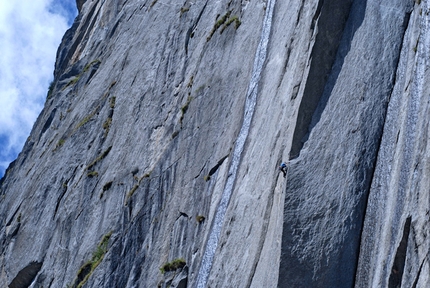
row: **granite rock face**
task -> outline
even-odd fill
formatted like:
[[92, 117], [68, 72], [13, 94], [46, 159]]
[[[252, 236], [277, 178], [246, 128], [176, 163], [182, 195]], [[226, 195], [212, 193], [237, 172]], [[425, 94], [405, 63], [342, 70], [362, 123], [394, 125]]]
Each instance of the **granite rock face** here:
[[420, 6], [416, 6], [410, 15], [408, 27], [404, 37], [394, 88], [391, 96], [372, 183], [364, 223], [356, 283], [369, 287], [428, 287], [430, 283], [430, 224], [430, 201], [429, 192], [430, 180], [429, 157], [430, 153], [429, 138], [429, 78], [430, 56], [428, 47], [430, 43], [430, 6], [428, 2], [422, 2]]
[[[429, 110], [428, 87], [430, 4], [426, 1], [348, 1], [330, 0], [258, 1], [84, 0], [77, 2], [79, 14], [58, 48], [53, 88], [48, 93], [46, 103], [21, 153], [0, 181], [1, 253], [0, 287], [375, 287], [426, 287], [430, 286], [429, 193], [430, 178], [428, 136]], [[289, 160], [288, 174], [285, 179], [278, 169], [279, 162]]]
[[[387, 107], [394, 85], [397, 81], [396, 75], [404, 33], [408, 23], [412, 4], [404, 1], [392, 2], [387, 8], [376, 1], [356, 1], [352, 5], [333, 65], [314, 113], [311, 118], [305, 135], [293, 139], [292, 151], [300, 153], [290, 166], [286, 191], [281, 268], [282, 277], [279, 283], [281, 287], [353, 287], [359, 252], [361, 228], [366, 209], [366, 204], [378, 154]], [[306, 103], [306, 88], [302, 100], [302, 105]], [[373, 287], [364, 285], [356, 282], [357, 287]], [[301, 150], [294, 149], [298, 146], [302, 146]]]

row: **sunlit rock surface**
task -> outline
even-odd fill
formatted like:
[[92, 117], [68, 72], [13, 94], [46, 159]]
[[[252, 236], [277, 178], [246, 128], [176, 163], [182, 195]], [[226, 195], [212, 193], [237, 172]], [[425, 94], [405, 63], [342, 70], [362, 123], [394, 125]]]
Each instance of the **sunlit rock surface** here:
[[[0, 181], [1, 253], [0, 287], [22, 287], [430, 287], [429, 236], [429, 150], [428, 145], [430, 10], [428, 1], [319, 0], [193, 1], [153, 0], [79, 1], [77, 6], [80, 13], [58, 48], [54, 84], [48, 93], [46, 103], [21, 153]], [[285, 179], [278, 169], [280, 162], [289, 160], [288, 175]]]

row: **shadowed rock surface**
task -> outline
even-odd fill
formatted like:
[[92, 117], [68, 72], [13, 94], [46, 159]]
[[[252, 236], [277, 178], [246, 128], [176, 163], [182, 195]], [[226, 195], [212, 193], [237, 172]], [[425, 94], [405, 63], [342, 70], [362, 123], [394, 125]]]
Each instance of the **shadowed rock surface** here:
[[[124, 0], [88, 1], [78, 0], [79, 14], [59, 45], [54, 73], [54, 85], [21, 153], [0, 181], [1, 253], [1, 287], [322, 287], [430, 287], [429, 192], [429, 90], [430, 4], [426, 1], [291, 0], [222, 1]], [[285, 179], [277, 168], [280, 163], [289, 159], [288, 174]]]
[[19, 272], [9, 285], [10, 288], [16, 288], [29, 287], [38, 273], [42, 265], [42, 263], [34, 262], [32, 262]]

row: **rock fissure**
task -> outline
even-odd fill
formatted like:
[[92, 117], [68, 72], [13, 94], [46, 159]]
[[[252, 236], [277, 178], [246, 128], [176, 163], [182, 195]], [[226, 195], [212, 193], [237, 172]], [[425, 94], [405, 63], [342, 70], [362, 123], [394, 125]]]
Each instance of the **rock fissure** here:
[[225, 156], [218, 161], [216, 165], [211, 168], [208, 175], [211, 176], [213, 175], [228, 157], [230, 155], [227, 155]]
[[87, 0], [76, 0], [76, 5], [79, 13], [80, 11], [81, 13], [82, 8], [86, 1]]
[[188, 55], [188, 47], [190, 39], [193, 38], [194, 31], [196, 28], [206, 8], [208, 1], [209, 0], [207, 0], [200, 11], [196, 19], [193, 23], [192, 25], [187, 31], [185, 38], [185, 43], [184, 45], [185, 49], [185, 53], [187, 57]]
[[228, 174], [230, 174], [226, 181], [219, 205], [218, 206], [216, 212], [203, 255], [196, 281], [196, 288], [205, 288], [210, 273], [217, 248], [222, 227], [227, 208], [234, 186], [236, 179], [237, 172], [241, 157], [249, 131], [256, 103], [258, 90], [258, 86], [263, 68], [266, 58], [272, 23], [273, 12], [276, 0], [269, 0], [262, 26], [260, 37], [260, 41], [255, 56], [253, 70], [249, 84], [244, 110], [243, 122], [239, 133], [237, 137], [236, 144], [234, 148]]
[[97, 163], [101, 161], [108, 155], [112, 148], [112, 146], [110, 146], [104, 151], [90, 163], [87, 165], [85, 169], [88, 170], [89, 170], [94, 167]]
[[[363, 202], [361, 210], [362, 211], [360, 230], [359, 236], [360, 242], [362, 238], [365, 219], [365, 215], [368, 208], [369, 202], [369, 197], [371, 188], [371, 184], [373, 181], [375, 176], [378, 157], [378, 152], [376, 156], [373, 160], [372, 169], [370, 169], [369, 174], [370, 174], [368, 182], [366, 185], [365, 189], [366, 189], [365, 195], [363, 199]], [[357, 256], [355, 260], [355, 276], [357, 275], [357, 267], [359, 266], [360, 254], [360, 245], [358, 245], [356, 249]], [[381, 144], [382, 142], [382, 138], [383, 134], [381, 133], [377, 143], [377, 147], [376, 151], [380, 151]], [[353, 287], [356, 287], [357, 278], [355, 277], [354, 278]]]
[[[404, 28], [404, 32], [402, 35], [402, 39], [400, 42], [400, 47], [398, 51], [397, 61], [396, 62], [395, 67], [392, 78], [392, 82], [390, 92], [384, 108], [384, 115], [383, 119], [382, 128], [385, 124], [385, 121], [387, 117], [390, 100], [394, 92], [394, 88], [396, 83], [396, 76], [399, 71], [399, 64], [401, 60], [401, 53], [405, 40], [406, 31], [409, 24], [410, 17], [411, 11], [407, 11], [402, 25]], [[360, 226], [360, 239], [362, 239], [362, 235], [364, 224], [365, 214], [367, 210], [369, 198], [371, 187], [371, 183], [373, 182], [374, 176], [376, 172], [376, 166], [378, 161], [378, 157], [382, 142], [383, 134], [382, 131], [377, 141], [376, 148], [377, 153], [373, 160], [372, 168], [370, 172], [371, 175], [368, 182], [366, 186], [366, 190], [364, 202], [362, 212], [363, 210], [362, 223]], [[358, 267], [360, 255], [356, 260], [356, 267]], [[396, 143], [397, 143], [400, 132], [399, 131], [396, 137]], [[359, 255], [360, 246], [356, 248]], [[354, 278], [354, 285], [355, 287], [356, 278]]]
[[8, 286], [10, 288], [28, 288], [31, 284], [41, 269], [42, 268], [43, 262], [41, 262], [33, 261], [24, 268], [20, 270], [16, 276]]
[[[382, 286], [399, 285], [410, 287], [412, 283], [412, 276], [417, 270], [411, 272], [411, 262], [419, 263], [422, 258], [416, 259], [419, 249], [412, 251], [405, 244], [405, 234], [410, 224], [408, 220], [405, 225], [404, 219], [409, 219], [411, 214], [415, 216], [417, 212], [408, 208], [416, 205], [407, 200], [421, 197], [419, 176], [422, 171], [415, 170], [417, 153], [417, 140], [417, 133], [423, 133], [418, 126], [419, 120], [419, 111], [423, 109], [421, 97], [423, 92], [423, 70], [427, 64], [422, 60], [427, 58], [421, 44], [416, 47], [417, 39], [423, 36], [428, 39], [425, 27], [428, 22], [424, 13], [417, 12], [420, 8], [415, 4], [415, 11], [410, 12], [412, 2], [403, 6], [402, 12], [397, 15], [402, 33], [399, 38], [402, 39], [399, 61], [395, 62], [396, 72], [395, 79], [391, 78], [394, 88], [391, 92], [387, 110], [384, 121], [384, 130], [381, 144], [378, 150], [377, 162], [367, 203], [365, 220], [362, 229], [359, 264], [357, 270], [356, 282], [364, 286], [373, 286], [377, 283]], [[407, 253], [409, 258], [406, 262], [402, 260], [402, 253]], [[418, 22], [421, 29], [417, 29]], [[376, 239], [375, 234], [380, 235]]]
[[[392, 87], [390, 95], [390, 97], [388, 100], [387, 107], [390, 99], [393, 92], [397, 79], [398, 68], [399, 66], [401, 56], [400, 58], [401, 51], [404, 49], [403, 45], [405, 44], [406, 30], [408, 29], [410, 21], [410, 18], [412, 11], [406, 11], [402, 25], [404, 28], [405, 33], [403, 33], [401, 42], [400, 43], [399, 55], [395, 66], [396, 68], [393, 76], [392, 77]], [[409, 82], [405, 89], [406, 90], [408, 89], [410, 82]], [[388, 109], [387, 108], [386, 113], [388, 112]], [[386, 117], [385, 115], [384, 120]]]
[[392, 265], [391, 272], [388, 283], [388, 288], [393, 288], [400, 287], [404, 270], [407, 252], [409, 235], [410, 230], [411, 226], [411, 215], [406, 220], [404, 225], [403, 234], [400, 242]]
[[17, 215], [19, 210], [20, 210], [22, 203], [22, 201], [15, 210], [14, 208], [14, 212], [13, 212], [11, 217], [10, 218], [6, 223], [6, 226], [10, 226], [12, 222], [15, 218]]
[[417, 274], [411, 287], [412, 288], [416, 288], [422, 272], [423, 267], [426, 262], [426, 261], [430, 263], [429, 258], [430, 253], [428, 253], [424, 258], [421, 263], [418, 270]]
[[324, 88], [331, 84], [327, 82], [328, 78], [336, 59], [336, 56], [350, 11], [353, 0], [340, 1], [332, 0], [319, 0], [318, 7], [314, 19], [318, 26], [318, 31], [312, 51], [310, 56], [311, 62], [304, 90], [303, 95], [297, 115], [297, 121], [290, 153], [290, 158], [295, 158], [299, 156], [300, 152], [312, 129], [318, 121], [328, 99], [329, 92], [324, 96]]
[[68, 188], [68, 183], [70, 179], [63, 183], [63, 185], [61, 193], [58, 197], [56, 202], [56, 206], [54, 211], [53, 218], [54, 219], [56, 215], [60, 205], [60, 203], [64, 196], [67, 192]]
[[[297, 27], [299, 23], [301, 18], [302, 18], [302, 12], [306, 1], [304, 0], [302, 0], [300, 6], [299, 10], [297, 14], [297, 18], [295, 24], [296, 28]], [[321, 5], [323, 1], [320, 1]], [[318, 10], [317, 8], [317, 13], [319, 14]], [[287, 58], [288, 60], [288, 57]]]
[[261, 230], [261, 234], [260, 239], [257, 250], [258, 252], [254, 260], [251, 271], [250, 276], [248, 279], [247, 285], [244, 287], [251, 287], [252, 284], [254, 280], [255, 272], [260, 261], [260, 258], [263, 252], [263, 248], [267, 239], [267, 234], [269, 226], [269, 224], [271, 220], [271, 214], [274, 202], [275, 201], [274, 196], [276, 186], [276, 182], [273, 182], [272, 186], [270, 190], [271, 191], [271, 195], [267, 200], [264, 217], [264, 219], [268, 219], [264, 224], [262, 229]]
[[[429, 183], [428, 138], [429, 104], [424, 96], [429, 94], [429, 1], [325, 0], [266, 1], [114, 0], [93, 1], [77, 0], [79, 15], [66, 33], [58, 50], [54, 74], [44, 107], [21, 153], [0, 180], [0, 216], [5, 222], [0, 234], [0, 287], [77, 287], [239, 287], [377, 287], [381, 286], [430, 287], [428, 274], [428, 199]], [[118, 231], [102, 263], [91, 273], [95, 243], [105, 231]], [[26, 285], [16, 284], [31, 260], [44, 261], [41, 270], [34, 269]], [[186, 265], [179, 269], [167, 266], [165, 275], [159, 269], [174, 259], [182, 259]], [[279, 170], [279, 163], [289, 159], [287, 178]]]
[[[56, 64], [56, 73], [53, 74], [60, 76], [59, 73], [63, 74], [67, 66], [72, 64], [76, 62], [77, 53], [78, 47], [84, 45], [84, 37], [87, 33], [80, 32], [77, 36], [73, 41], [74, 35], [73, 31], [75, 31], [78, 29], [87, 32], [94, 26], [96, 17], [93, 18], [92, 24], [89, 29], [90, 22], [93, 17], [92, 17], [96, 10], [99, 5], [93, 5], [88, 14], [84, 15], [83, 14], [79, 14], [70, 30], [73, 36], [71, 38], [71, 43], [66, 43], [70, 45], [63, 48], [60, 46], [61, 52], [66, 54], [64, 58]], [[82, 24], [82, 17], [86, 17]]]
[[206, 162], [199, 171], [199, 172], [195, 177], [194, 175], [194, 179], [197, 179], [201, 174], [205, 168], [207, 164], [207, 160]]

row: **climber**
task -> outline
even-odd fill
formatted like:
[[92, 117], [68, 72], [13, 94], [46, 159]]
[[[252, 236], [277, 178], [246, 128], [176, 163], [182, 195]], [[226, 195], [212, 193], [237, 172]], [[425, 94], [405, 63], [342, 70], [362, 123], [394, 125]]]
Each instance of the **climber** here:
[[286, 178], [287, 172], [287, 164], [284, 162], [282, 162], [279, 167], [279, 169], [283, 174], [284, 178]]

